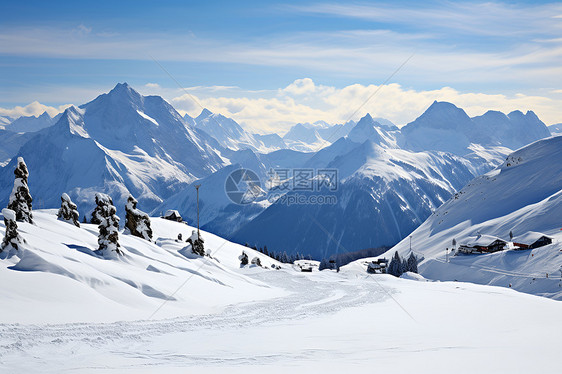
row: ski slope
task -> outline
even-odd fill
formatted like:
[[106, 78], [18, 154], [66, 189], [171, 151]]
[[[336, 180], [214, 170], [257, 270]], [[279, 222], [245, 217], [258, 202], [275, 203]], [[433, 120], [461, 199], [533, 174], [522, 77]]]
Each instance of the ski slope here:
[[[431, 282], [419, 276], [406, 275], [403, 280], [387, 275], [368, 275], [360, 262], [354, 262], [336, 271], [296, 272], [297, 267], [280, 264], [253, 251], [204, 232], [202, 236], [213, 258], [194, 257], [182, 250], [183, 244], [174, 240], [178, 233], [188, 237], [193, 229], [185, 224], [152, 218], [155, 244], [121, 233], [120, 239], [125, 255], [121, 260], [106, 260], [95, 257], [90, 251], [96, 247], [96, 227], [87, 224], [79, 228], [56, 219], [54, 210], [34, 211], [35, 225], [19, 223], [21, 235], [27, 240], [25, 253], [0, 262], [0, 299], [4, 307], [0, 327], [0, 372], [51, 373], [194, 372], [201, 373], [232, 372], [236, 373], [339, 372], [346, 370], [369, 372], [373, 370], [428, 373], [521, 372], [554, 372], [558, 366], [561, 302], [520, 293], [511, 289], [456, 282]], [[251, 257], [259, 255], [266, 269], [253, 266], [240, 267], [238, 257], [243, 249]], [[280, 270], [270, 270], [271, 264], [281, 266]]]

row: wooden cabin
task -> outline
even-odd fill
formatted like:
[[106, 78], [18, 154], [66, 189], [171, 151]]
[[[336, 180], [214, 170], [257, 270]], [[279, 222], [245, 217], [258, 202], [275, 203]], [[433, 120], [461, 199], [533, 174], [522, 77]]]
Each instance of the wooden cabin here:
[[549, 237], [541, 233], [537, 232], [531, 232], [518, 236], [513, 238], [512, 241], [515, 248], [520, 250], [527, 249], [532, 249], [540, 247], [547, 245], [552, 244], [552, 238]]
[[183, 220], [181, 216], [177, 210], [167, 210], [165, 214], [164, 214], [162, 218], [178, 222], [182, 222]]
[[458, 251], [460, 253], [470, 254], [473, 253], [491, 253], [503, 250], [506, 248], [507, 242], [499, 238], [493, 236], [487, 235], [478, 235], [478, 236], [466, 238], [463, 244], [460, 244]]

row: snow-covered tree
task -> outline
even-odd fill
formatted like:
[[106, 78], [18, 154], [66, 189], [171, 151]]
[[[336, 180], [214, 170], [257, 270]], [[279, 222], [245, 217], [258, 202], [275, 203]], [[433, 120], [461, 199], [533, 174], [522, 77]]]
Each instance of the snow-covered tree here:
[[414, 273], [418, 273], [418, 269], [417, 264], [418, 266], [418, 261], [416, 257], [415, 257], [413, 253], [411, 253], [407, 260], [407, 267], [406, 271], [412, 272]]
[[126, 213], [126, 217], [125, 226], [129, 233], [135, 236], [140, 237], [146, 240], [150, 241], [152, 238], [152, 233], [150, 220], [149, 215], [136, 208], [138, 202], [134, 197], [130, 195], [127, 200], [125, 207]]
[[193, 230], [191, 236], [187, 240], [187, 241], [191, 246], [192, 251], [193, 253], [198, 255], [203, 256], [205, 255], [204, 242], [203, 238], [201, 237], [197, 234], [197, 230]]
[[[120, 249], [120, 245], [118, 241], [119, 222], [119, 218], [116, 214], [116, 208], [111, 203], [111, 198], [107, 195], [100, 193], [96, 193], [96, 204], [95, 217], [101, 221], [98, 226], [99, 230], [98, 244], [99, 244], [98, 252], [108, 259], [116, 256], [114, 255], [123, 255], [123, 253]], [[94, 219], [94, 214], [92, 216]]]
[[251, 260], [251, 264], [261, 267], [262, 265], [261, 266], [261, 261], [259, 257], [255, 257]]
[[66, 193], [61, 194], [61, 207], [58, 212], [57, 216], [59, 220], [65, 221], [73, 224], [78, 227], [80, 227], [79, 218], [79, 212], [77, 211], [77, 207]]
[[9, 209], [15, 212], [17, 221], [27, 222], [32, 223], [32, 200], [27, 183], [29, 174], [27, 167], [22, 157], [18, 157], [16, 169], [14, 170], [15, 178], [14, 185], [9, 200], [8, 209]]
[[388, 266], [388, 268], [387, 273], [393, 275], [397, 277], [400, 277], [404, 271], [403, 265], [403, 261], [397, 251], [395, 253], [390, 262]]
[[0, 252], [3, 255], [7, 254], [9, 257], [11, 250], [19, 250], [20, 247], [25, 241], [19, 234], [17, 230], [16, 213], [12, 210], [6, 208], [1, 211], [4, 217], [5, 229], [5, 235], [2, 244], [0, 248]]
[[240, 254], [239, 259], [240, 261], [242, 266], [248, 265], [249, 262], [248, 255], [243, 251], [241, 255]]
[[102, 220], [106, 217], [106, 211], [108, 206], [113, 206], [113, 202], [110, 196], [106, 194], [102, 193], [96, 193], [95, 198], [96, 207], [92, 213], [91, 224], [100, 224]]

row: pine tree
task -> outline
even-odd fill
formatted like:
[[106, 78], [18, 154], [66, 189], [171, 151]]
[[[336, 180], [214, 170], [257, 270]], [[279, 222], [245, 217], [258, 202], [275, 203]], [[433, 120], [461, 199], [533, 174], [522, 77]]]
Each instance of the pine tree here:
[[105, 217], [107, 206], [113, 206], [113, 202], [110, 196], [106, 194], [102, 193], [96, 193], [95, 198], [96, 207], [92, 213], [91, 223], [99, 225]]
[[388, 270], [387, 271], [388, 273], [397, 277], [401, 277], [399, 276], [402, 275], [403, 271], [403, 262], [398, 252], [395, 252], [388, 266]]
[[248, 255], [243, 251], [241, 255], [239, 257], [240, 263], [241, 261], [241, 266], [249, 265], [248, 264], [249, 262]]
[[251, 264], [261, 267], [262, 265], [261, 266], [261, 261], [259, 257], [254, 257], [251, 262]]
[[4, 217], [5, 229], [5, 235], [0, 248], [0, 253], [2, 257], [6, 256], [10, 256], [13, 250], [19, 251], [21, 244], [25, 243], [25, 240], [21, 238], [17, 230], [18, 229], [16, 221], [16, 213], [12, 210], [6, 208], [1, 211]]
[[96, 215], [92, 214], [92, 221], [95, 217], [101, 221], [98, 226], [99, 230], [98, 244], [99, 244], [98, 252], [107, 258], [112, 258], [116, 255], [123, 255], [123, 253], [120, 249], [120, 245], [118, 241], [119, 222], [119, 218], [116, 214], [116, 208], [111, 203], [111, 198], [107, 195], [100, 193], [96, 193], [96, 202], [97, 206], [95, 211]]
[[187, 241], [191, 246], [191, 248], [193, 253], [201, 256], [205, 256], [204, 241], [202, 237], [201, 237], [197, 234], [197, 230], [193, 230], [191, 236], [187, 240]]
[[69, 196], [64, 192], [61, 197], [61, 207], [58, 212], [57, 216], [59, 220], [65, 221], [73, 224], [78, 227], [80, 227], [79, 219], [79, 215], [76, 204], [73, 203]]
[[9, 209], [15, 212], [17, 221], [27, 222], [32, 223], [32, 198], [29, 191], [28, 184], [28, 179], [29, 173], [26, 165], [22, 157], [18, 157], [16, 169], [14, 171], [15, 176], [14, 185], [9, 200], [8, 209]]
[[149, 216], [144, 212], [136, 208], [138, 201], [130, 194], [125, 205], [126, 214], [126, 218], [125, 225], [127, 231], [132, 235], [142, 238], [146, 240], [151, 241], [153, 234], [151, 228], [151, 224]]
[[418, 269], [417, 265], [418, 263], [417, 258], [413, 255], [415, 254], [411, 253], [407, 260], [407, 271], [415, 273], [418, 273]]

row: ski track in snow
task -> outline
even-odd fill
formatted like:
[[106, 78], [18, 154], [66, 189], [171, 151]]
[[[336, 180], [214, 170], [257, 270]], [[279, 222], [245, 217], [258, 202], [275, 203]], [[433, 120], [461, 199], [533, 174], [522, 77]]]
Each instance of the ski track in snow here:
[[[46, 365], [54, 371], [58, 371], [57, 365], [68, 366], [68, 355], [80, 355], [82, 351], [89, 351], [88, 355], [109, 353], [131, 359], [135, 366], [152, 365], [158, 362], [172, 361], [176, 364], [187, 365], [201, 365], [226, 364], [230, 365], [247, 364], [254, 360], [258, 360], [263, 363], [300, 357], [277, 356], [242, 358], [216, 357], [192, 355], [180, 355], [175, 353], [163, 354], [159, 351], [153, 355], [137, 353], [137, 347], [147, 344], [156, 337], [161, 337], [170, 334], [187, 334], [201, 330], [243, 329], [249, 327], [298, 320], [320, 315], [333, 314], [343, 309], [379, 302], [389, 298], [378, 284], [366, 278], [363, 282], [353, 282], [343, 278], [326, 282], [323, 275], [319, 275], [319, 281], [305, 276], [290, 276], [284, 271], [269, 271], [250, 275], [259, 280], [283, 287], [292, 293], [288, 296], [266, 301], [249, 302], [228, 306], [223, 312], [212, 315], [186, 316], [173, 319], [91, 324], [86, 323], [35, 325], [5, 324], [0, 325], [0, 364], [16, 367], [20, 367], [26, 371], [31, 368]], [[303, 351], [299, 353], [301, 359], [309, 359], [315, 355], [328, 353]], [[80, 367], [84, 369], [103, 368], [103, 365], [99, 367]], [[49, 352], [49, 356], [42, 356], [45, 351]]]

